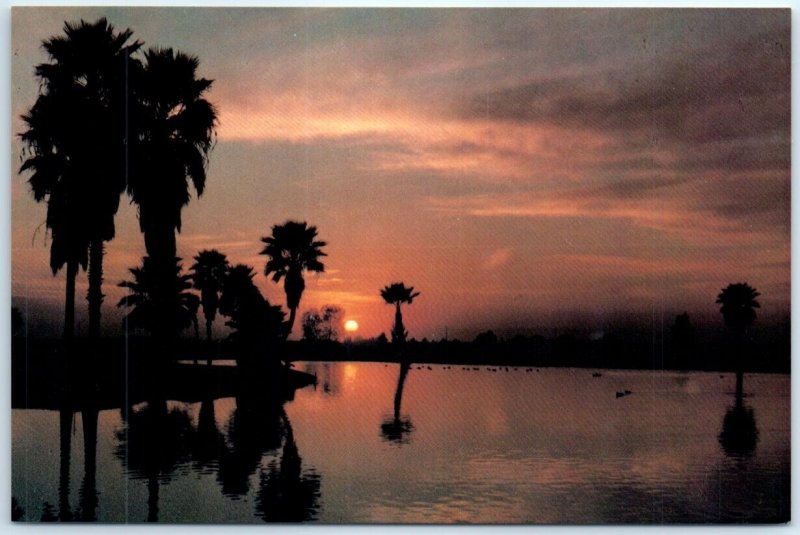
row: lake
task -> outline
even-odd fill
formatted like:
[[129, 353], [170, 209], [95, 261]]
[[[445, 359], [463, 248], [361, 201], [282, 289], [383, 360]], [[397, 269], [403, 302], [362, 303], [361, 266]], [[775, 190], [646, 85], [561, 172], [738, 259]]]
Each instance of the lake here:
[[56, 411], [12, 410], [12, 494], [23, 520], [96, 520], [106, 522], [250, 522], [307, 520], [329, 523], [647, 523], [786, 522], [790, 515], [790, 376], [746, 373], [743, 403], [736, 405], [734, 374], [470, 366], [412, 365], [405, 379], [398, 415], [394, 411], [400, 366], [392, 363], [307, 363], [295, 363], [295, 368], [317, 374], [318, 385], [302, 389], [282, 407], [265, 406], [256, 400], [227, 398], [199, 403], [171, 402], [73, 415]]

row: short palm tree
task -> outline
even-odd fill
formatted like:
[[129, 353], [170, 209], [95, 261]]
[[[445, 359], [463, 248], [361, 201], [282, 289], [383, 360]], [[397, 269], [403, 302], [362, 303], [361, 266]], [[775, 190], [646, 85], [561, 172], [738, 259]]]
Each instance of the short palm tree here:
[[395, 322], [392, 332], [392, 342], [396, 344], [401, 344], [405, 341], [407, 334], [403, 325], [401, 309], [401, 304], [406, 303], [411, 304], [416, 297], [421, 293], [415, 292], [413, 287], [406, 287], [401, 281], [390, 285], [382, 289], [380, 293], [387, 304], [392, 304], [396, 305]]
[[118, 32], [102, 17], [94, 23], [65, 23], [64, 34], [44, 41], [43, 46], [51, 61], [36, 66], [36, 75], [40, 81], [41, 92], [35, 104], [23, 118], [28, 129], [20, 136], [28, 151], [20, 172], [33, 171], [29, 182], [37, 202], [48, 199], [46, 226], [52, 231], [51, 264], [54, 274], [67, 264], [67, 290], [64, 337], [71, 338], [74, 328], [74, 281], [79, 265], [89, 269], [89, 333], [92, 338], [99, 335], [101, 306], [103, 298], [101, 289], [104, 242], [114, 238], [114, 218], [124, 186], [124, 154], [127, 124], [125, 120], [127, 87], [125, 73], [132, 54], [142, 45], [138, 42], [127, 43], [133, 33], [129, 30]]
[[273, 306], [266, 300], [253, 282], [254, 272], [252, 267], [243, 264], [239, 264], [230, 268], [224, 280], [219, 306], [220, 313], [230, 319], [225, 324], [235, 331], [230, 337], [243, 345], [243, 349], [249, 356], [254, 352], [267, 352], [267, 364], [277, 364], [277, 355], [269, 350], [283, 337], [282, 328], [284, 313], [279, 306]]
[[324, 272], [324, 266], [319, 258], [327, 255], [320, 249], [328, 244], [316, 239], [318, 230], [315, 226], [310, 226], [305, 222], [286, 221], [283, 225], [273, 225], [271, 236], [260, 238], [267, 245], [260, 253], [269, 257], [265, 267], [265, 275], [272, 275], [272, 280], [277, 283], [283, 278], [287, 304], [290, 314], [285, 333], [286, 338], [290, 334], [296, 317], [296, 312], [305, 286], [303, 271]]
[[741, 403], [743, 392], [743, 356], [745, 337], [747, 330], [756, 319], [755, 308], [760, 308], [760, 303], [755, 299], [761, 294], [746, 283], [729, 284], [717, 297], [716, 303], [721, 305], [720, 310], [726, 325], [733, 333], [735, 340], [734, 348], [736, 363], [736, 391], [737, 403]]
[[130, 293], [119, 301], [118, 306], [124, 306], [131, 309], [125, 319], [126, 324], [134, 329], [139, 328], [146, 330], [156, 339], [163, 340], [177, 336], [182, 331], [192, 325], [195, 312], [198, 306], [199, 298], [191, 292], [191, 277], [181, 273], [180, 258], [174, 258], [171, 267], [171, 276], [165, 279], [162, 267], [155, 268], [155, 262], [149, 257], [144, 257], [142, 266], [129, 269], [133, 280], [119, 282], [120, 287], [127, 288]]
[[223, 284], [229, 266], [226, 256], [216, 250], [202, 250], [194, 257], [195, 263], [190, 267], [194, 288], [201, 291], [201, 302], [206, 323], [206, 333], [208, 341], [212, 339], [212, 325], [216, 315]]
[[717, 298], [716, 303], [721, 305], [720, 309], [725, 323], [737, 336], [743, 336], [749, 327], [756, 320], [756, 314], [755, 309], [761, 307], [756, 298], [761, 294], [744, 282], [735, 284], [730, 284], [720, 292]]

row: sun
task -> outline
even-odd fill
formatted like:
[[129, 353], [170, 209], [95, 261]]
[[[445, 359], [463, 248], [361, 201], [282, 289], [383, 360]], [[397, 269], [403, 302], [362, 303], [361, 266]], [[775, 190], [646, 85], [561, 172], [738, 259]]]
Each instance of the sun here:
[[345, 323], [344, 327], [346, 331], [350, 332], [354, 332], [358, 330], [359, 326], [356, 320], [347, 320]]

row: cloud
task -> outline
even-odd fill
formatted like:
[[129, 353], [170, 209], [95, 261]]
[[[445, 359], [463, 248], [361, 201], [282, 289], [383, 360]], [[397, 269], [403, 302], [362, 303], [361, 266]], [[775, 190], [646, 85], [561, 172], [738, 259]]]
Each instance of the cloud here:
[[647, 131], [671, 141], [697, 143], [788, 132], [789, 120], [786, 110], [790, 97], [789, 25], [780, 24], [768, 33], [748, 36], [734, 41], [710, 44], [679, 57], [649, 56], [643, 61], [630, 58], [634, 65], [609, 65], [606, 71], [566, 76], [541, 78], [477, 96], [459, 111], [460, 116], [472, 119], [487, 118], [517, 122], [540, 122], [564, 127], [640, 133]]
[[[38, 92], [31, 68], [43, 59], [39, 40], [60, 31], [62, 20], [108, 14], [117, 27], [130, 27], [150, 45], [174, 46], [199, 56], [201, 75], [215, 80], [209, 98], [220, 111], [219, 141], [211, 155], [206, 193], [185, 208], [177, 247], [186, 267], [199, 249], [214, 247], [256, 268], [256, 282], [272, 302], [284, 303], [283, 289], [263, 277], [260, 239], [274, 223], [298, 217], [318, 226], [327, 246], [326, 275], [310, 277], [302, 306], [341, 302], [357, 315], [365, 333], [389, 327], [392, 312], [381, 303], [377, 291], [391, 280], [406, 280], [425, 295], [410, 310], [428, 330], [497, 318], [530, 318], [557, 310], [647, 306], [655, 296], [670, 292], [703, 305], [724, 281], [745, 277], [774, 301], [788, 301], [790, 186], [789, 11], [766, 10], [327, 10], [315, 9], [218, 10], [36, 9], [15, 11], [12, 64], [14, 125]], [[20, 176], [13, 178], [13, 292], [57, 300], [63, 293], [63, 278], [49, 275], [46, 247], [27, 247], [46, 207], [33, 203]], [[124, 202], [107, 258], [107, 304], [119, 299], [115, 285], [145, 254], [134, 210]]]

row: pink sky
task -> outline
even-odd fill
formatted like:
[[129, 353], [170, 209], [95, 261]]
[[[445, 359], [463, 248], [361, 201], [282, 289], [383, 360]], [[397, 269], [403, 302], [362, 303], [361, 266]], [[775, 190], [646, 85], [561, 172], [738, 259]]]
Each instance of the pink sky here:
[[[308, 276], [300, 311], [330, 303], [342, 306], [366, 338], [390, 330], [393, 314], [378, 295], [381, 287], [401, 279], [422, 293], [404, 315], [414, 337], [473, 336], [477, 330], [546, 325], [578, 312], [601, 324], [619, 313], [671, 315], [683, 311], [714, 318], [716, 294], [728, 283], [746, 281], [760, 290], [763, 315], [778, 317], [789, 310], [790, 148], [790, 12], [786, 10], [421, 10], [14, 8], [12, 18], [12, 133], [24, 129], [18, 117], [34, 103], [38, 89], [32, 67], [45, 60], [40, 41], [61, 32], [63, 21], [103, 17], [151, 46], [171, 46], [200, 57], [200, 75], [216, 80], [208, 97], [219, 109], [218, 143], [211, 155], [206, 192], [185, 209], [177, 247], [186, 264], [201, 249], [214, 247], [262, 273], [265, 258], [257, 254], [271, 226], [291, 218], [315, 224], [327, 245], [326, 273]], [[65, 277], [49, 273], [44, 204], [33, 202], [24, 175], [17, 174], [21, 146], [15, 138], [12, 147], [12, 299], [32, 311], [61, 306]], [[122, 315], [114, 306], [123, 293], [115, 286], [145, 253], [134, 210], [124, 199], [106, 261], [104, 323], [115, 328]], [[283, 290], [259, 274], [256, 281], [271, 303], [284, 304]], [[85, 318], [85, 275], [79, 275], [78, 315]]]

